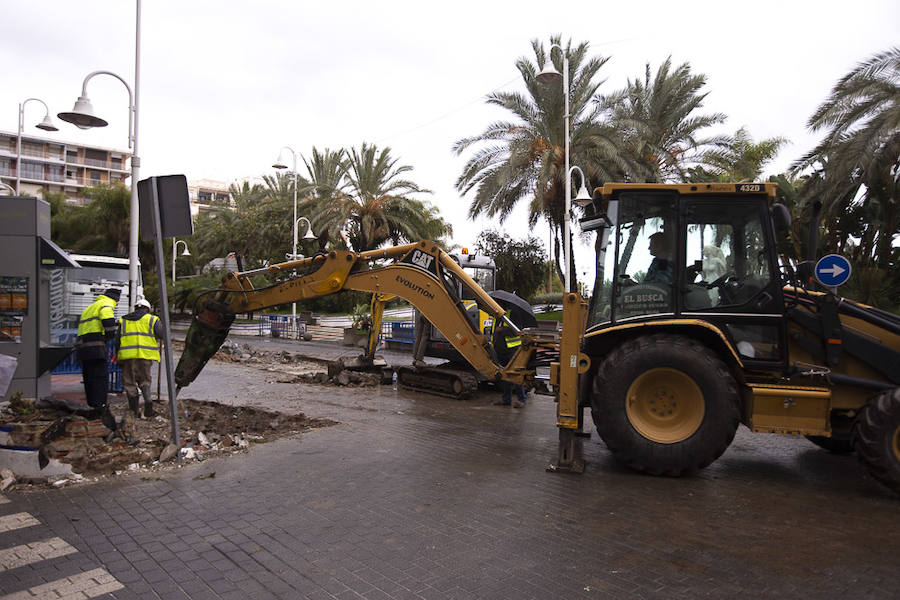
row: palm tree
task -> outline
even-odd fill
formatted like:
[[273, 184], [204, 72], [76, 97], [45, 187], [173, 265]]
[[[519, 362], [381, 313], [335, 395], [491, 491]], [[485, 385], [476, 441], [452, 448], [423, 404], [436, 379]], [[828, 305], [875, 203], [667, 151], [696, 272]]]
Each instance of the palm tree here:
[[670, 56], [658, 68], [655, 75], [651, 75], [651, 66], [647, 62], [643, 79], [629, 80], [624, 89], [609, 95], [598, 97], [597, 102], [614, 127], [622, 132], [628, 154], [639, 167], [635, 178], [647, 182], [687, 181], [686, 166], [697, 159], [699, 151], [705, 146], [722, 140], [716, 137], [699, 137], [702, 130], [725, 120], [725, 115], [721, 113], [702, 115], [695, 114], [702, 106], [707, 94], [699, 92], [707, 82], [704, 74], [692, 74], [689, 63], [684, 63], [673, 70]]
[[244, 270], [245, 261], [253, 251], [258, 251], [258, 246], [254, 242], [258, 228], [253, 225], [255, 221], [249, 208], [244, 210], [240, 209], [217, 212], [201, 213], [196, 217], [192, 239], [192, 246], [196, 245], [196, 253], [204, 260], [219, 257], [223, 257], [233, 252], [238, 263], [238, 270]]
[[341, 229], [346, 226], [347, 234], [354, 249], [359, 252], [376, 248], [389, 239], [395, 242], [416, 240], [428, 233], [424, 225], [429, 224], [425, 203], [408, 196], [417, 193], [431, 193], [409, 180], [400, 177], [412, 170], [412, 166], [398, 165], [398, 159], [390, 157], [390, 148], [379, 149], [376, 145], [364, 143], [359, 149], [351, 149], [346, 162], [347, 193], [336, 194], [331, 202], [319, 206], [316, 221], [324, 224], [332, 239], [339, 239]]
[[782, 146], [788, 142], [784, 137], [769, 138], [756, 143], [743, 126], [732, 136], [725, 137], [712, 149], [706, 151], [701, 155], [700, 162], [710, 169], [699, 167], [688, 169], [691, 181], [711, 181], [730, 182], [757, 181], [762, 174], [763, 168], [775, 157]]
[[[535, 77], [549, 59], [561, 72], [563, 60], [559, 53], [547, 53], [539, 40], [532, 40], [534, 62], [525, 56], [516, 61], [526, 92], [493, 92], [487, 96], [486, 103], [504, 108], [512, 114], [512, 120], [492, 122], [481, 134], [457, 140], [452, 149], [458, 154], [477, 146], [474, 155], [468, 160], [456, 182], [457, 190], [464, 195], [474, 190], [475, 194], [469, 209], [470, 219], [485, 214], [503, 222], [518, 203], [530, 198], [529, 225], [533, 227], [541, 216], [546, 218], [555, 232], [561, 231], [565, 216], [564, 122], [565, 99], [558, 87], [541, 85]], [[618, 148], [619, 135], [599, 121], [599, 107], [590, 103], [603, 81], [596, 78], [609, 58], [588, 56], [589, 45], [585, 42], [573, 46], [570, 40], [564, 48], [569, 61], [571, 133], [570, 138], [570, 162], [582, 167], [592, 184], [601, 183], [628, 169]], [[562, 46], [560, 36], [553, 36], [550, 43]]]
[[130, 190], [120, 183], [112, 185], [100, 185], [89, 188], [85, 191], [85, 207], [61, 207], [54, 223], [55, 228], [54, 237], [61, 245], [72, 250], [115, 253], [123, 256], [127, 253], [130, 227]]
[[822, 142], [792, 166], [798, 171], [811, 167], [822, 171], [823, 184], [819, 190], [826, 212], [842, 209], [849, 185], [859, 192], [859, 200], [868, 207], [872, 220], [867, 228], [877, 231], [874, 250], [869, 256], [879, 269], [887, 270], [893, 255], [892, 244], [900, 229], [900, 121], [900, 48], [894, 47], [864, 61], [837, 82], [826, 100], [811, 117], [807, 125], [813, 131], [828, 130]]
[[333, 151], [327, 148], [321, 152], [314, 146], [309, 159], [302, 157], [308, 176], [305, 183], [297, 192], [303, 197], [298, 206], [298, 214], [307, 215], [313, 228], [317, 232], [317, 243], [320, 250], [324, 250], [331, 240], [339, 240], [341, 224], [336, 222], [326, 222], [325, 217], [328, 211], [322, 210], [336, 200], [346, 198], [348, 185], [346, 174], [348, 167], [345, 149]]
[[252, 204], [261, 200], [265, 197], [266, 191], [264, 187], [257, 183], [251, 184], [245, 180], [240, 186], [233, 182], [229, 187], [229, 193], [234, 206], [238, 207]]
[[[264, 175], [262, 178], [264, 183], [263, 188], [268, 199], [273, 200], [292, 202], [293, 194], [293, 187], [294, 175], [292, 171], [277, 172], [273, 175]], [[306, 184], [305, 179], [298, 175], [298, 191], [301, 186]]]

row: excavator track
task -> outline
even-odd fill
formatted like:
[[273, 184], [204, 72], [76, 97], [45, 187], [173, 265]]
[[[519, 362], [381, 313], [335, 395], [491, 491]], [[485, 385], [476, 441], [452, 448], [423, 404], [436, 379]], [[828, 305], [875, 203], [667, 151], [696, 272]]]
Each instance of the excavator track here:
[[397, 369], [398, 383], [402, 388], [415, 391], [421, 391], [456, 399], [466, 398], [475, 392], [478, 388], [478, 378], [472, 373], [467, 371], [440, 367], [419, 367], [408, 366]]

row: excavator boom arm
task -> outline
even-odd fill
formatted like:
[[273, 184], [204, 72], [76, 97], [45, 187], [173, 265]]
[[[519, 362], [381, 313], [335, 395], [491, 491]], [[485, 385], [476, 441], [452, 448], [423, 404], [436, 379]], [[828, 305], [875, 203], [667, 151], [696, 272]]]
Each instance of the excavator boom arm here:
[[[532, 349], [526, 339], [507, 369], [498, 364], [490, 342], [469, 319], [464, 306], [450, 285], [445, 283], [451, 274], [472, 290], [480, 307], [498, 320], [505, 318], [505, 311], [436, 244], [423, 239], [418, 243], [361, 253], [334, 250], [327, 254], [274, 265], [255, 271], [228, 274], [214, 296], [199, 307], [186, 338], [185, 349], [175, 374], [179, 387], [184, 387], [193, 381], [224, 340], [236, 313], [243, 313], [347, 290], [370, 292], [379, 296], [394, 295], [404, 298], [414, 305], [483, 376], [491, 380], [505, 379], [522, 384], [534, 376], [525, 367]], [[308, 274], [292, 277], [266, 288], [254, 289], [249, 276], [262, 271], [287, 273], [300, 268], [316, 268]], [[395, 261], [388, 265], [369, 268], [371, 261], [387, 258]]]

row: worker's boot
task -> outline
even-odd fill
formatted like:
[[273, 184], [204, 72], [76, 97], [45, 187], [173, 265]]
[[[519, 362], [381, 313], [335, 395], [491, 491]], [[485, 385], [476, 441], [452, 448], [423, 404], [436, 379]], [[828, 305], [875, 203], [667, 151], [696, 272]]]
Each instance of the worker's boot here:
[[155, 414], [149, 385], [144, 385], [139, 387], [144, 399], [144, 416], [148, 418], [153, 417]]
[[127, 396], [129, 411], [133, 413], [136, 419], [140, 418], [141, 414], [139, 404], [140, 397], [138, 395], [132, 396]]

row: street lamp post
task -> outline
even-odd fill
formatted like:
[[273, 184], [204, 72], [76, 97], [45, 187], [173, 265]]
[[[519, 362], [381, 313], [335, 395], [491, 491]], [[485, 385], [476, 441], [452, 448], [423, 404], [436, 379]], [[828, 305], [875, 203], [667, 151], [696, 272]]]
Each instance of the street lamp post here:
[[136, 0], [135, 68], [134, 91], [122, 77], [110, 71], [96, 71], [88, 75], [84, 80], [81, 94], [71, 112], [57, 114], [60, 119], [74, 124], [81, 129], [87, 129], [95, 127], [105, 127], [109, 123], [93, 114], [93, 108], [86, 91], [88, 81], [96, 75], [104, 74], [112, 76], [121, 81], [128, 91], [129, 95], [129, 147], [132, 151], [131, 166], [130, 230], [129, 241], [129, 305], [133, 309], [136, 299], [138, 271], [139, 209], [137, 186], [139, 176], [140, 160], [138, 150], [138, 133], [139, 123], [138, 114], [140, 79], [140, 43], [141, 21], [141, 0]]
[[[297, 253], [297, 223], [298, 219], [297, 214], [297, 153], [291, 148], [285, 145], [281, 150], [287, 150], [291, 153], [292, 157], [293, 177], [293, 207], [292, 232], [293, 242], [292, 253], [295, 257]], [[277, 160], [273, 163], [272, 167], [279, 170], [287, 168], [287, 166], [282, 159], [282, 155], [280, 151]], [[296, 317], [296, 303], [292, 303], [292, 317]]]
[[307, 232], [302, 239], [309, 240], [317, 239], [312, 231], [311, 222], [306, 217], [302, 217], [295, 218], [293, 230], [294, 235], [293, 242], [294, 252], [289, 257], [290, 260], [297, 260], [302, 257], [296, 251], [298, 241], [297, 238], [299, 227], [298, 225], [300, 221], [305, 221], [308, 227]]
[[184, 240], [178, 240], [173, 237], [172, 262], [172, 281], [174, 286], [176, 275], [176, 267], [177, 247], [178, 243], [183, 244], [184, 248], [181, 256], [191, 256], [191, 255]]
[[564, 136], [565, 142], [564, 151], [566, 179], [565, 184], [564, 246], [565, 258], [565, 292], [571, 292], [571, 277], [570, 273], [571, 255], [571, 245], [569, 225], [571, 206], [570, 142], [569, 73], [569, 61], [566, 51], [558, 44], [553, 43], [550, 48], [550, 55], [554, 47], [560, 50], [563, 60], [563, 73], [559, 73], [552, 64], [552, 60], [548, 60], [546, 66], [536, 77], [538, 82], [544, 84], [552, 83], [562, 78], [564, 99], [564, 123], [565, 129]]
[[20, 195], [21, 165], [21, 143], [24, 127], [24, 114], [25, 105], [30, 101], [40, 102], [45, 107], [45, 118], [35, 127], [47, 131], [58, 131], [58, 129], [53, 123], [50, 118], [48, 105], [45, 102], [37, 98], [29, 98], [18, 105], [18, 129], [16, 149], [16, 182], [15, 191], [16, 195]]

